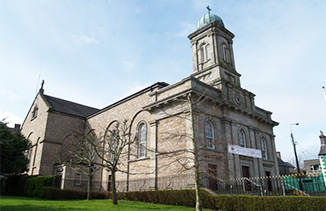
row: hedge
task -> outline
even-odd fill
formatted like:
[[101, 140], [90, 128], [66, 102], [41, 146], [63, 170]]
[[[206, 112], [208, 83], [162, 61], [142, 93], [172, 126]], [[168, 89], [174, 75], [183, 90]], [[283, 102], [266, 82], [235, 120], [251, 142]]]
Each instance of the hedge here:
[[6, 178], [2, 181], [3, 183], [4, 188], [5, 189], [1, 190], [1, 194], [10, 195], [22, 196], [37, 197], [42, 197], [43, 195], [43, 191], [45, 186], [52, 186], [53, 178], [55, 177], [51, 176], [36, 176], [21, 175], [17, 176], [11, 176], [7, 178]]
[[[295, 210], [302, 211], [308, 210], [321, 211], [325, 210], [326, 204], [326, 197], [287, 196], [266, 196], [268, 197], [254, 196], [228, 195], [218, 195], [212, 194], [206, 190], [202, 190], [203, 207], [214, 210], [221, 209], [231, 211], [272, 211], [276, 210], [283, 211], [291, 211]], [[118, 193], [118, 199], [123, 200], [139, 201], [153, 203], [184, 206], [195, 207], [195, 190], [165, 190], [163, 191], [152, 191], [130, 192], [124, 192]], [[63, 190], [55, 188], [45, 187], [44, 190], [44, 197], [48, 199], [55, 199], [59, 200], [66, 199], [85, 199], [87, 191], [67, 190]], [[111, 198], [111, 192], [92, 192], [91, 198], [96, 199], [107, 199]]]
[[5, 178], [4, 177], [1, 181], [1, 194], [11, 195], [18, 196], [24, 196], [24, 190], [26, 182], [29, 177], [28, 175], [20, 175], [18, 176], [16, 175]]
[[55, 177], [51, 176], [39, 176], [37, 177], [29, 177], [26, 182], [24, 190], [24, 194], [25, 196], [34, 197], [43, 197], [43, 195], [44, 187], [48, 186], [52, 186], [53, 178]]

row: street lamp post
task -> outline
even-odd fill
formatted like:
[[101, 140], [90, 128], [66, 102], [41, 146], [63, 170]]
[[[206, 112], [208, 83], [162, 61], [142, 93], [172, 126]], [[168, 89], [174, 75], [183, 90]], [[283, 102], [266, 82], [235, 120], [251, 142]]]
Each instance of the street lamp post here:
[[292, 125], [299, 125], [299, 123], [294, 123], [290, 125], [291, 137], [294, 150], [295, 157], [297, 170], [299, 178], [299, 182], [300, 190], [303, 190], [303, 186], [302, 183], [300, 176], [300, 170], [299, 163], [296, 150], [296, 146], [293, 135], [292, 129]]

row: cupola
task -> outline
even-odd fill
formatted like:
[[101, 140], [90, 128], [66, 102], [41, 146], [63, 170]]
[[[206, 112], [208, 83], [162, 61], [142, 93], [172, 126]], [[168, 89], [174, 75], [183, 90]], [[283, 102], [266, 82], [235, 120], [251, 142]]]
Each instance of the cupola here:
[[203, 27], [212, 22], [216, 22], [222, 26], [224, 27], [224, 24], [221, 18], [218, 16], [214, 14], [210, 13], [211, 10], [208, 5], [207, 7], [208, 13], [204, 15], [198, 20], [197, 25], [197, 30]]

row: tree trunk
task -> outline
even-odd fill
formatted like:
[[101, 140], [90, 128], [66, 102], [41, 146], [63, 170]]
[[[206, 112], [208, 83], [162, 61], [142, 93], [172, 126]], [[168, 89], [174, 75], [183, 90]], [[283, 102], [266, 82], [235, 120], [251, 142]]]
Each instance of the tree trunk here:
[[202, 211], [202, 199], [200, 189], [200, 179], [199, 170], [198, 155], [197, 142], [196, 144], [195, 135], [194, 121], [193, 114], [193, 107], [191, 97], [192, 96], [188, 95], [188, 100], [190, 104], [190, 118], [192, 129], [192, 133], [193, 151], [194, 158], [195, 176], [195, 183], [196, 201], [196, 211]]
[[200, 182], [198, 164], [198, 159], [196, 155], [195, 156], [195, 182], [196, 198], [196, 211], [202, 211], [202, 204], [200, 188]]
[[91, 173], [92, 169], [90, 168], [89, 167], [88, 177], [87, 192], [87, 200], [90, 200], [91, 198], [91, 190], [92, 176], [92, 171]]
[[112, 197], [113, 203], [114, 205], [118, 205], [117, 195], [116, 188], [116, 180], [115, 178], [116, 174], [115, 176], [116, 172], [115, 171], [111, 171], [112, 175]]

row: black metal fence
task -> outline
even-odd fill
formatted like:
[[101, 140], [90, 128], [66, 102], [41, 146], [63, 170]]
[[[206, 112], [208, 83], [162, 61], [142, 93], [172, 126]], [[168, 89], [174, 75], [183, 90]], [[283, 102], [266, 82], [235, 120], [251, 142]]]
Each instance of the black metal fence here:
[[[243, 178], [227, 180], [223, 180], [203, 173], [200, 178], [201, 183], [201, 187], [209, 189], [217, 194], [231, 194], [246, 195], [269, 196], [303, 195], [312, 196], [326, 196], [326, 190], [324, 180], [322, 175], [297, 175], [279, 176], [263, 177]], [[121, 192], [132, 191], [161, 190], [194, 189], [195, 188], [194, 175], [186, 175], [182, 176], [144, 179], [124, 181], [117, 181], [116, 184], [117, 191]], [[72, 189], [87, 190], [87, 180], [65, 180], [63, 188]], [[92, 181], [92, 190], [99, 191], [111, 191], [111, 184], [106, 182]]]

